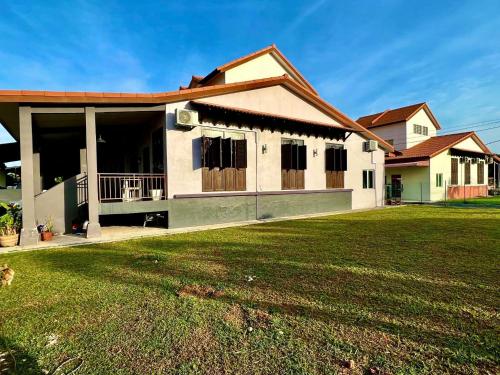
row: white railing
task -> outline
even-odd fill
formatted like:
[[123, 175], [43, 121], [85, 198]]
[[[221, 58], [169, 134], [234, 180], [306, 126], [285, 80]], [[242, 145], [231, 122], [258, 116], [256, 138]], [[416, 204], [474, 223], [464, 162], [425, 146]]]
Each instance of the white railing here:
[[162, 174], [138, 173], [98, 173], [98, 180], [99, 202], [129, 202], [149, 200], [162, 200], [166, 199], [166, 175]]

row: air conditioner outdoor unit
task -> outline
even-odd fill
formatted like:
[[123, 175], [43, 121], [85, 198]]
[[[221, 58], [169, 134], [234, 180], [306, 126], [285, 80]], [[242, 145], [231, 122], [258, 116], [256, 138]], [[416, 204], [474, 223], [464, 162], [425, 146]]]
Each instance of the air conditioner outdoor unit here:
[[197, 111], [182, 109], [176, 109], [176, 126], [190, 129], [198, 125], [199, 125], [198, 113]]
[[364, 151], [366, 152], [370, 152], [377, 151], [378, 147], [378, 142], [373, 140], [369, 140], [369, 141], [364, 142]]

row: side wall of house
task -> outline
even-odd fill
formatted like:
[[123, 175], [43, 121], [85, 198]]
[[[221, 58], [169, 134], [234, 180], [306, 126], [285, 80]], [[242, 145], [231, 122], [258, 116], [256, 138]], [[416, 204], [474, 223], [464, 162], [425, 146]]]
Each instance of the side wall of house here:
[[397, 175], [401, 175], [402, 191], [401, 199], [405, 201], [416, 202], [426, 202], [430, 201], [429, 169], [429, 167], [407, 167], [403, 168], [386, 168], [386, 179], [388, 184], [391, 184], [392, 176]]
[[[275, 131], [252, 129], [245, 127], [218, 125], [206, 122], [190, 130], [181, 130], [175, 126], [175, 108], [186, 108], [187, 102], [167, 104], [167, 129], [166, 136], [169, 214], [171, 226], [177, 227], [195, 223], [197, 225], [220, 222], [248, 220], [260, 217], [287, 216], [381, 206], [383, 202], [384, 168], [384, 151], [380, 149], [372, 153], [363, 152], [363, 143], [365, 139], [354, 133], [345, 142], [326, 139], [309, 135], [301, 135]], [[243, 134], [247, 142], [246, 190], [244, 194], [236, 192], [221, 192], [218, 197], [202, 191], [201, 135], [209, 135], [212, 131]], [[307, 168], [304, 174], [305, 188], [301, 191], [281, 191], [281, 143], [283, 138], [302, 140], [307, 147]], [[344, 181], [344, 189], [326, 189], [325, 152], [327, 142], [343, 144], [348, 153], [348, 163]], [[363, 172], [366, 168], [375, 170], [375, 189], [363, 189]], [[262, 152], [265, 145], [266, 152]]]
[[[410, 148], [436, 135], [436, 129], [434, 125], [428, 116], [424, 109], [420, 109], [416, 114], [407, 121], [406, 132], [406, 148]], [[426, 136], [422, 134], [416, 134], [414, 131], [414, 124], [424, 126], [428, 128], [428, 135]]]
[[393, 145], [396, 150], [401, 150], [406, 148], [407, 135], [406, 122], [401, 122], [399, 123], [391, 124], [389, 125], [372, 128], [370, 130], [377, 135], [383, 139], [387, 141], [393, 140]]

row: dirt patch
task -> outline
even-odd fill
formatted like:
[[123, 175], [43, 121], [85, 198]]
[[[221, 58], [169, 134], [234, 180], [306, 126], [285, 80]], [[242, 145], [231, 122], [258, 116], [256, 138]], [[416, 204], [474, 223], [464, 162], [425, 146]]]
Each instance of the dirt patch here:
[[196, 285], [186, 285], [180, 289], [177, 293], [178, 297], [194, 296], [200, 298], [221, 298], [225, 293], [221, 290], [217, 290], [211, 287]]
[[229, 310], [224, 316], [224, 320], [229, 324], [236, 328], [240, 329], [244, 327], [246, 319], [245, 318], [245, 314], [243, 310], [240, 306], [241, 305], [233, 305]]
[[258, 328], [265, 329], [270, 327], [272, 323], [272, 318], [270, 314], [264, 310], [247, 308], [242, 307], [239, 305], [233, 305], [225, 315], [224, 320], [231, 325], [239, 329], [244, 328], [251, 328], [253, 329]]

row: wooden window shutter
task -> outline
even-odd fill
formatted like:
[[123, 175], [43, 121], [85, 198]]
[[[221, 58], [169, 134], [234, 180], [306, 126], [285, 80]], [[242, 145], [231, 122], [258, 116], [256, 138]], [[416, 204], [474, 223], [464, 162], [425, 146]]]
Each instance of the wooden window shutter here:
[[290, 144], [282, 144], [281, 147], [281, 167], [283, 170], [287, 170], [292, 169], [292, 145]]
[[298, 145], [296, 144], [292, 144], [291, 151], [291, 169], [293, 169], [297, 170], [298, 168]]
[[222, 162], [221, 157], [221, 137], [217, 137], [215, 138], [211, 138], [211, 142], [209, 150], [210, 159], [209, 162], [209, 167], [212, 168], [221, 167]]
[[333, 148], [329, 148], [325, 150], [325, 170], [328, 171], [333, 171], [334, 169], [334, 154], [335, 150]]
[[209, 167], [210, 161], [209, 163], [210, 157], [210, 152], [209, 154], [211, 140], [207, 137], [203, 136], [201, 138], [201, 166], [204, 167]]
[[226, 138], [221, 140], [221, 151], [222, 165], [221, 163], [222, 168], [229, 168], [234, 167], [232, 154], [233, 156], [233, 146], [232, 139], [230, 138]]
[[347, 171], [347, 151], [346, 149], [342, 149], [341, 152], [341, 166], [340, 171]]
[[297, 169], [300, 170], [306, 170], [307, 168], [307, 146], [303, 145], [299, 146], [296, 147], [298, 147], [298, 151], [297, 152], [298, 156]]
[[470, 162], [466, 162], [465, 165], [465, 170], [464, 183], [466, 184], [470, 184], [471, 182], [471, 164]]
[[342, 162], [341, 157], [342, 159], [342, 150], [340, 149], [335, 148], [334, 151], [334, 171], [338, 171], [341, 170]]
[[237, 168], [247, 168], [247, 141], [245, 140], [233, 140], [234, 146], [234, 166]]
[[456, 158], [452, 158], [451, 161], [451, 184], [454, 185], [458, 185], [458, 159]]
[[478, 163], [477, 166], [477, 183], [480, 184], [484, 184], [484, 164], [482, 163]]

